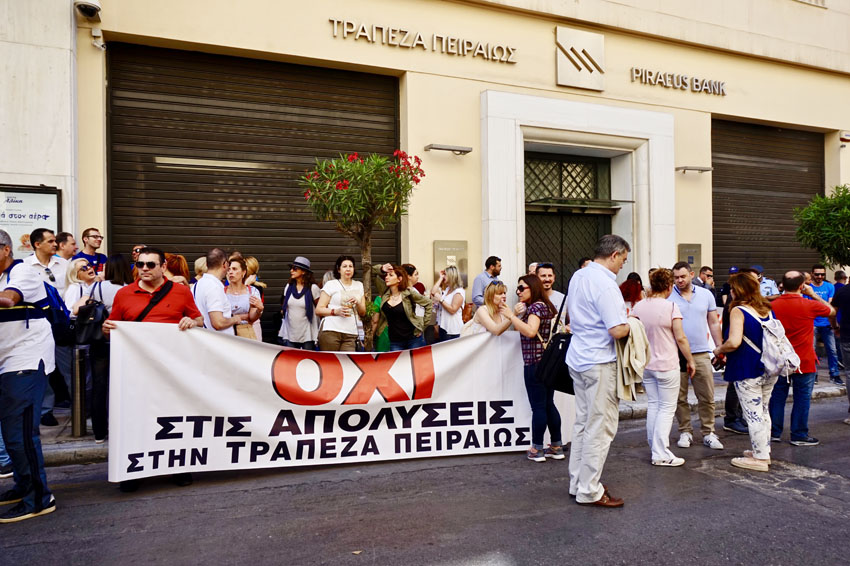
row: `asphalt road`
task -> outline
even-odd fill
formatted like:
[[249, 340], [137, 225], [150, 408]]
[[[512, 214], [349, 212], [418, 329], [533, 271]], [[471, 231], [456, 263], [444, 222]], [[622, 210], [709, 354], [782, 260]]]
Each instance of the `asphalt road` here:
[[[731, 468], [728, 461], [748, 446], [748, 437], [721, 435], [727, 450], [716, 452], [700, 446], [673, 450], [688, 460], [684, 468], [652, 468], [641, 421], [624, 422], [610, 452], [603, 479], [614, 494], [627, 500], [623, 510], [581, 507], [568, 497], [567, 462], [532, 463], [515, 454], [303, 469], [197, 475], [194, 486], [179, 489], [164, 479], [147, 480], [136, 494], [123, 494], [106, 481], [106, 464], [52, 468], [47, 472], [59, 506], [52, 515], [0, 527], [0, 564], [284, 564], [569, 564], [584, 565], [847, 564], [846, 537], [850, 508], [850, 426], [840, 423], [847, 415], [847, 400], [839, 398], [816, 403], [811, 414], [811, 433], [823, 442], [816, 448], [774, 444], [772, 471], [768, 475]], [[10, 485], [9, 480], [0, 480], [0, 489]]]

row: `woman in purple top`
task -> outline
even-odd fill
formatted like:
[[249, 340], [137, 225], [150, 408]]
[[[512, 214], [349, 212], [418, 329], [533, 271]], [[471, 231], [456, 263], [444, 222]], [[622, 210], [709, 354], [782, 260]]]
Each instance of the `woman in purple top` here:
[[[520, 332], [524, 371], [524, 378], [527, 392], [532, 411], [532, 447], [527, 452], [527, 459], [537, 462], [544, 462], [547, 457], [560, 460], [565, 458], [561, 440], [561, 422], [560, 415], [554, 404], [554, 390], [545, 386], [535, 376], [537, 367], [544, 350], [544, 343], [548, 342], [551, 331], [551, 324], [556, 314], [556, 310], [546, 296], [541, 281], [535, 274], [520, 276], [516, 291], [519, 301], [510, 317], [513, 326]], [[544, 449], [543, 443], [544, 433], [548, 426], [551, 445]]]
[[651, 464], [658, 466], [682, 466], [686, 460], [674, 455], [669, 449], [669, 436], [676, 408], [680, 382], [680, 369], [678, 355], [679, 350], [687, 361], [687, 371], [690, 378], [695, 374], [695, 364], [682, 323], [682, 316], [677, 305], [667, 299], [672, 292], [674, 281], [672, 270], [667, 269], [657, 269], [650, 274], [650, 291], [648, 298], [635, 304], [630, 315], [640, 319], [645, 328], [650, 347], [651, 357], [644, 370], [643, 381], [648, 398], [646, 425], [648, 443], [651, 449]]

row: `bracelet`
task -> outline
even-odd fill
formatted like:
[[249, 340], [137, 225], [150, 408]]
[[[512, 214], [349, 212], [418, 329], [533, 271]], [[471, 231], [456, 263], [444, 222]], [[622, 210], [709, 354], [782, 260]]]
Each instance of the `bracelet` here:
[[331, 311], [331, 316], [335, 316], [335, 309], [332, 308]]

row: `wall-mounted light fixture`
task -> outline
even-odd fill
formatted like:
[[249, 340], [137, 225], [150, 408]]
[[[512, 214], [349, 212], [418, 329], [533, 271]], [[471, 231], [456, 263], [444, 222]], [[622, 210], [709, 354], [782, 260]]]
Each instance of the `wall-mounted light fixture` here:
[[713, 167], [688, 166], [675, 167], [675, 171], [682, 171], [684, 174], [688, 171], [695, 171], [700, 173], [709, 172], [713, 171]]
[[473, 148], [464, 146], [457, 146], [441, 144], [429, 144], [424, 147], [425, 151], [437, 150], [442, 151], [449, 151], [456, 155], [464, 155], [472, 152]]

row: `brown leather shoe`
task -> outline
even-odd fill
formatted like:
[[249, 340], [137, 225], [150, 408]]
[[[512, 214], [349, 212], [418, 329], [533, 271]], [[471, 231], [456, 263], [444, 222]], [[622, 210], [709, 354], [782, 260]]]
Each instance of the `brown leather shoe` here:
[[600, 499], [594, 502], [582, 503], [578, 502], [579, 505], [583, 505], [592, 506], [590, 505], [613, 508], [622, 507], [624, 504], [624, 499], [616, 498], [610, 495], [607, 490]]

